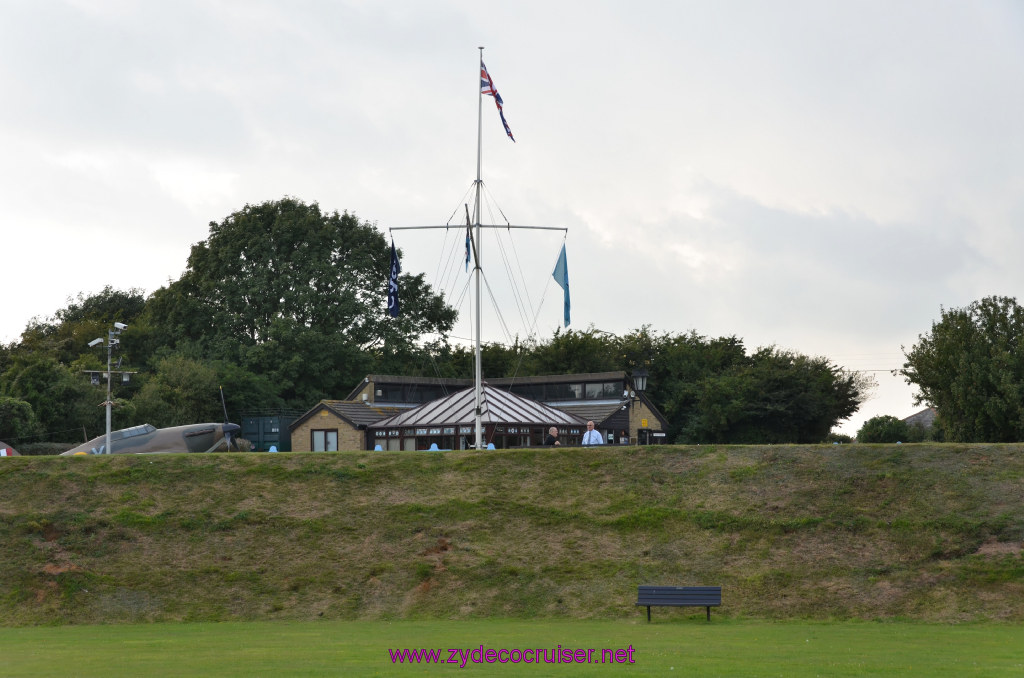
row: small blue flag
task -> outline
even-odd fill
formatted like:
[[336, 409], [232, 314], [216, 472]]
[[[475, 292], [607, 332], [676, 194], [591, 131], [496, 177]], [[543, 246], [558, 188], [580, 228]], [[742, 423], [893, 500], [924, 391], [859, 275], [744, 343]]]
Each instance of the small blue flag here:
[[570, 322], [570, 296], [566, 249], [564, 243], [553, 272], [553, 276], [558, 285], [564, 290], [564, 326], [569, 326]]
[[391, 249], [391, 259], [390, 274], [388, 294], [388, 312], [391, 317], [398, 317], [400, 309], [399, 299], [398, 278], [401, 271], [398, 256], [392, 240]]

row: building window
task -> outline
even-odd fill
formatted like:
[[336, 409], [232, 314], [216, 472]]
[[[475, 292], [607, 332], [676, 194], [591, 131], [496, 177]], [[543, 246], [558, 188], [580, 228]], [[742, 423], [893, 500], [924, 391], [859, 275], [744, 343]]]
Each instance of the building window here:
[[586, 384], [586, 399], [613, 399], [618, 397], [621, 392], [622, 384], [618, 382], [602, 382], [598, 383], [590, 383]]
[[529, 384], [516, 384], [511, 386], [510, 391], [515, 394], [538, 401], [543, 401], [550, 398], [546, 395], [545, 386], [542, 384], [537, 385]]
[[583, 383], [575, 384], [557, 384], [549, 385], [546, 392], [546, 400], [556, 401], [565, 400], [577, 400], [582, 399], [584, 392]]
[[311, 432], [312, 438], [312, 451], [316, 452], [321, 451], [338, 451], [338, 433], [336, 429], [332, 430], [314, 430]]
[[378, 385], [375, 395], [376, 397], [376, 401], [383, 402], [401, 402], [403, 397], [403, 390], [401, 385]]

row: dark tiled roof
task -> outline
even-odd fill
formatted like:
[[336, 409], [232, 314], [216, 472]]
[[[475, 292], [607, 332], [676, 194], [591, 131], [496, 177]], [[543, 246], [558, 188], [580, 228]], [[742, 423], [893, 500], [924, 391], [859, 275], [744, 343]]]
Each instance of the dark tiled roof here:
[[323, 403], [333, 412], [356, 426], [367, 426], [381, 420], [408, 409], [399, 407], [369, 405], [360, 401], [350, 401], [324, 400]]
[[[485, 424], [496, 423], [556, 425], [560, 424], [577, 425], [585, 421], [569, 413], [485, 384], [482, 396], [482, 419]], [[443, 398], [422, 405], [373, 424], [373, 428], [402, 426], [475, 424], [475, 393], [472, 387]]]
[[316, 413], [326, 408], [356, 428], [363, 428], [382, 419], [389, 417], [408, 408], [385, 406], [375, 406], [359, 401], [323, 400], [300, 417], [294, 420], [289, 426], [289, 430], [293, 430]]

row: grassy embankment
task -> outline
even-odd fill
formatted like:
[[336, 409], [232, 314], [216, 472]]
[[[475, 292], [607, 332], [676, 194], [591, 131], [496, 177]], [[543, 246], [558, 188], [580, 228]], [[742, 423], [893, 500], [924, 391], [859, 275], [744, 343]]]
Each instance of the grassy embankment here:
[[[0, 475], [0, 624], [307, 619], [631, 618], [643, 613], [634, 606], [637, 583], [722, 584], [724, 604], [712, 618], [982, 620], [1024, 621], [1024, 445], [941, 445], [890, 446], [669, 447], [429, 453], [236, 454], [3, 459]], [[658, 608], [654, 619], [703, 615], [703, 610]]]

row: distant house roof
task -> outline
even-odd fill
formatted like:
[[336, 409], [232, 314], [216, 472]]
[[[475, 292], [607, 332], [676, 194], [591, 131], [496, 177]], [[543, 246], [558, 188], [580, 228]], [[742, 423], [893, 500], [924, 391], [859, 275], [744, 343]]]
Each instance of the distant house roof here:
[[927, 429], [933, 425], [937, 417], [937, 410], [933, 407], [929, 407], [902, 420], [910, 426], [919, 426]]
[[[513, 423], [517, 424], [570, 425], [581, 425], [586, 421], [575, 415], [485, 384], [482, 393], [482, 421], [487, 424]], [[475, 389], [467, 388], [461, 391], [403, 412], [373, 424], [372, 428], [403, 426], [475, 424]]]
[[323, 400], [289, 425], [289, 429], [293, 430], [317, 413], [325, 409], [331, 412], [357, 429], [364, 429], [369, 425], [405, 410], [406, 408], [373, 405], [359, 401]]

